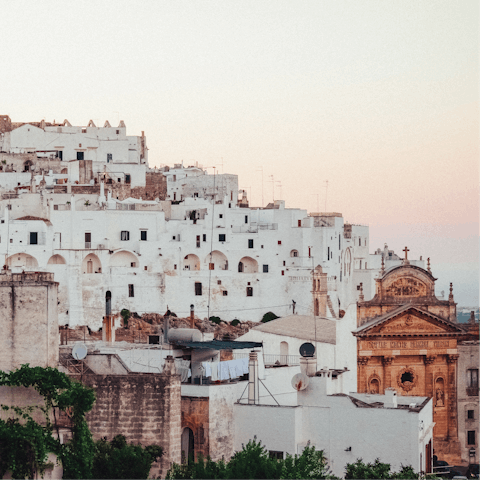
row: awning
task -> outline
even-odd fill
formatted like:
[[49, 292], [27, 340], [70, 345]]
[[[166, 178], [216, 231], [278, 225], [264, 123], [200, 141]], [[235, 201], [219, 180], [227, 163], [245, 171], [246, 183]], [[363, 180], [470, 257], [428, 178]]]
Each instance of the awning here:
[[226, 350], [243, 349], [250, 349], [264, 346], [263, 343], [256, 342], [240, 341], [226, 341], [212, 340], [214, 341], [200, 342], [177, 342], [177, 344], [187, 348], [202, 349]]

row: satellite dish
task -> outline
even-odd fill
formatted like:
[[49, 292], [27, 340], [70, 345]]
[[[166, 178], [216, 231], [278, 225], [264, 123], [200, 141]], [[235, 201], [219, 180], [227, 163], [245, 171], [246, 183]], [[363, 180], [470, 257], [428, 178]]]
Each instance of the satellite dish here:
[[315, 349], [314, 344], [306, 342], [308, 343], [303, 343], [300, 347], [299, 351], [301, 356], [304, 357], [313, 357], [315, 353]]
[[308, 385], [310, 380], [308, 376], [302, 373], [297, 373], [292, 379], [291, 383], [294, 389], [298, 391], [304, 390]]
[[80, 360], [84, 359], [86, 357], [87, 353], [87, 349], [86, 345], [82, 343], [78, 343], [73, 347], [72, 351], [72, 355], [75, 359]]

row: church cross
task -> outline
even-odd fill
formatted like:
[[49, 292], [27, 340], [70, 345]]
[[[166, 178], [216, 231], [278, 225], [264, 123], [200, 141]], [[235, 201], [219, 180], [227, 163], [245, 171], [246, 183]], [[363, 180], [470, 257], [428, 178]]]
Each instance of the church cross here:
[[406, 245], [405, 249], [402, 250], [405, 252], [405, 260], [409, 259], [408, 258], [408, 251], [410, 251], [407, 247]]

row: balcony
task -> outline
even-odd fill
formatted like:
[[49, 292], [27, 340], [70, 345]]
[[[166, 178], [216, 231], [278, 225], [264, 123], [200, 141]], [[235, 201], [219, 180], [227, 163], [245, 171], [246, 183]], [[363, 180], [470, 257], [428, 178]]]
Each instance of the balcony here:
[[477, 387], [468, 387], [467, 386], [466, 391], [467, 396], [479, 396], [479, 388]]

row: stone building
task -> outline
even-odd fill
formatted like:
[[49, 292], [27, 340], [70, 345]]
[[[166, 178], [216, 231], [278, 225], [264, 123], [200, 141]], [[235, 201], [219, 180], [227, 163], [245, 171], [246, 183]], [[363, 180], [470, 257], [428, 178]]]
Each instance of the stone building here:
[[434, 399], [434, 416], [433, 449], [438, 458], [454, 464], [460, 461], [460, 445], [458, 433], [457, 404], [457, 363], [459, 356], [457, 343], [465, 338], [465, 332], [456, 322], [456, 307], [451, 286], [448, 300], [438, 300], [435, 295], [435, 280], [428, 266], [427, 270], [411, 264], [406, 257], [401, 265], [384, 270], [376, 280], [376, 294], [372, 300], [364, 302], [362, 293], [357, 304], [357, 329], [352, 333], [357, 337], [358, 369], [357, 375], [358, 392], [381, 393], [392, 386], [403, 396], [427, 396]]

